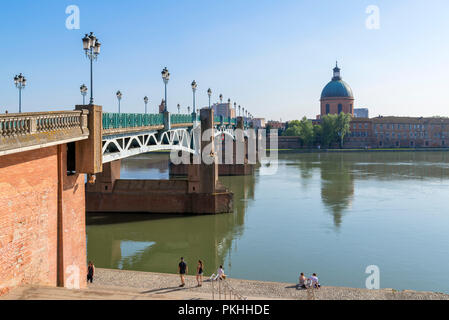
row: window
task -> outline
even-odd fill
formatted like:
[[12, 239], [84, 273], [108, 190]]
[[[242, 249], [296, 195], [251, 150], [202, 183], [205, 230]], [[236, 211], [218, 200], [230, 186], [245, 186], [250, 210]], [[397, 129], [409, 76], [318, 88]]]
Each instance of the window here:
[[338, 113], [339, 115], [342, 111], [342, 104], [338, 104]]
[[326, 114], [329, 114], [330, 112], [330, 105], [328, 104], [326, 104]]

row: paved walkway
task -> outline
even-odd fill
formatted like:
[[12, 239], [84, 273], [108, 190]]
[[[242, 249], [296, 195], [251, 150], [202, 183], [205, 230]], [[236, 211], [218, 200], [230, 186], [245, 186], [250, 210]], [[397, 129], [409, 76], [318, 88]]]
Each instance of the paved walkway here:
[[[195, 277], [191, 276], [186, 277], [186, 287], [182, 288], [178, 287], [180, 283], [179, 276], [170, 274], [102, 269], [97, 268], [94, 283], [89, 285], [88, 290], [69, 290], [61, 288], [33, 287], [23, 287], [13, 290], [7, 295], [0, 297], [0, 300], [7, 299], [43, 300], [48, 299], [79, 300], [148, 300], [208, 300], [212, 299], [211, 283], [206, 281], [201, 288], [196, 287]], [[337, 287], [323, 287], [312, 294], [306, 290], [297, 290], [295, 284], [231, 279], [227, 279], [228, 283], [240, 294], [251, 300], [256, 299], [260, 300], [281, 299], [297, 299], [306, 300], [310, 299], [323, 300], [449, 300], [449, 295], [440, 293], [408, 291], [398, 291], [391, 289], [372, 290]]]

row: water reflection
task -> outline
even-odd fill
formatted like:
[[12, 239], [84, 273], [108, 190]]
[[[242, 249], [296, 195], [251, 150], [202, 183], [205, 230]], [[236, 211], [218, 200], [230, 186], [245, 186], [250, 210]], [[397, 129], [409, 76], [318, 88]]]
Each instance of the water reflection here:
[[[447, 252], [449, 217], [447, 209], [449, 174], [448, 152], [398, 153], [354, 153], [288, 154], [280, 155], [278, 175], [265, 176], [221, 177], [221, 181], [234, 192], [234, 213], [214, 216], [187, 216], [135, 214], [88, 215], [88, 256], [98, 267], [176, 273], [178, 259], [184, 255], [193, 273], [198, 258], [206, 261], [206, 275], [214, 272], [218, 265], [226, 263], [225, 267], [232, 277], [272, 281], [296, 281], [298, 271], [318, 272], [327, 285], [365, 286], [365, 266], [375, 263], [382, 267], [382, 286], [403, 289], [437, 290], [449, 292], [447, 269], [449, 262]], [[122, 161], [122, 178], [152, 179], [168, 178], [167, 155], [152, 155], [148, 158], [143, 156]], [[427, 274], [425, 278], [416, 279], [416, 274]]]
[[[204, 260], [209, 274], [226, 261], [231, 262], [230, 257], [233, 245], [242, 235], [246, 209], [254, 197], [255, 176], [244, 177], [224, 178], [222, 182], [235, 193], [236, 197], [234, 201], [235, 208], [234, 213], [214, 216], [191, 216], [143, 214], [91, 214], [87, 215], [88, 235], [88, 259], [94, 260], [97, 266], [111, 268], [133, 270], [168, 272], [176, 272], [177, 262], [181, 256], [185, 257], [193, 269], [198, 258]], [[140, 170], [147, 170], [151, 165], [144, 159], [133, 159], [122, 164], [123, 175], [136, 178], [135, 172], [140, 177]], [[165, 165], [156, 177], [168, 176]], [[153, 160], [153, 164], [160, 166], [161, 162]], [[161, 160], [166, 160], [165, 156], [160, 155]]]
[[349, 210], [354, 199], [355, 187], [355, 182], [372, 179], [379, 180], [413, 180], [432, 179], [443, 180], [449, 178], [448, 154], [444, 152], [405, 152], [359, 153], [352, 153], [320, 154], [320, 153], [297, 155], [286, 155], [281, 157], [299, 167], [303, 188], [307, 189], [308, 182], [313, 179], [314, 170], [319, 170], [321, 179], [321, 201], [333, 216], [334, 227], [340, 228], [345, 211]]

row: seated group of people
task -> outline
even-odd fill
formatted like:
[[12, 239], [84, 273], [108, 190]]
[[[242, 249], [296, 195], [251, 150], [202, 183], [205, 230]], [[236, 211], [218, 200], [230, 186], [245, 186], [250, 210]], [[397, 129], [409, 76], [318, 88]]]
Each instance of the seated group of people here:
[[304, 273], [301, 273], [299, 279], [299, 288], [307, 289], [308, 288], [312, 288], [319, 289], [320, 287], [319, 281], [316, 273], [314, 273], [307, 279], [304, 275]]

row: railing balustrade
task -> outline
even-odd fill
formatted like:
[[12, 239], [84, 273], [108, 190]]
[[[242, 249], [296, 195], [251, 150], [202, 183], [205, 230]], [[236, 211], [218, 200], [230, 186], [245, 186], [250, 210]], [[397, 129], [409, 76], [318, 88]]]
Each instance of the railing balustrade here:
[[81, 127], [82, 129], [87, 128], [87, 111], [65, 111], [61, 112], [30, 113], [12, 114], [0, 114], [0, 136], [5, 137], [9, 137], [55, 131], [68, 129], [72, 128]]

